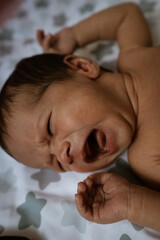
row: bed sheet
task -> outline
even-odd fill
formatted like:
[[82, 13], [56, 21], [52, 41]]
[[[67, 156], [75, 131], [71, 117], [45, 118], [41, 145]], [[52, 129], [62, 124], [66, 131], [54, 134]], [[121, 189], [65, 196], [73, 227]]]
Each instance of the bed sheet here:
[[[50, 170], [31, 169], [17, 162], [0, 149], [0, 236], [9, 235], [26, 236], [33, 240], [63, 240], [79, 240], [83, 239], [92, 240], [104, 240], [108, 239], [117, 240], [151, 240], [160, 239], [160, 233], [144, 227], [137, 225], [125, 220], [113, 224], [103, 225], [89, 222], [82, 218], [78, 213], [75, 206], [74, 195], [76, 193], [77, 183], [90, 175], [71, 172], [61, 174]], [[127, 2], [123, 0], [70, 0], [24, 0], [16, 15], [6, 23], [0, 30], [0, 87], [18, 62], [22, 58], [43, 52], [36, 42], [35, 35], [36, 29], [45, 29], [46, 32], [56, 32], [65, 26], [69, 26], [102, 9], [118, 3]], [[116, 59], [119, 51], [116, 43], [106, 42], [96, 42], [76, 51], [75, 54], [80, 55], [94, 59], [100, 64], [116, 70]], [[145, 15], [150, 25], [155, 46], [160, 43], [160, 1], [156, 0], [138, 0], [133, 2], [138, 3]], [[139, 180], [130, 169], [127, 160], [127, 150], [111, 165], [102, 171], [109, 171], [117, 173], [127, 178], [133, 182], [139, 184]]]

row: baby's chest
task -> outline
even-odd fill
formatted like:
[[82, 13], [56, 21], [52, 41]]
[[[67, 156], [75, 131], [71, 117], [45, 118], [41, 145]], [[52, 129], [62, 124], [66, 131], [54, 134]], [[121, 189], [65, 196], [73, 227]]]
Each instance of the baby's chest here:
[[146, 118], [142, 126], [141, 125], [135, 135], [135, 138], [129, 148], [128, 152], [128, 156], [129, 162], [131, 167], [140, 178], [144, 181], [148, 183], [151, 183], [151, 185], [155, 185], [158, 183], [160, 186], [160, 120], [159, 116], [155, 116], [153, 119], [148, 117], [148, 121]]
[[145, 82], [144, 84], [144, 80], [143, 78], [142, 83], [140, 86], [141, 90], [139, 91], [138, 102], [137, 124], [136, 128], [133, 148], [135, 148], [139, 151], [137, 153], [144, 156], [144, 154], [148, 156], [153, 156], [153, 155], [158, 158], [160, 157], [160, 72], [158, 78], [156, 73], [154, 78], [154, 76], [146, 77]]

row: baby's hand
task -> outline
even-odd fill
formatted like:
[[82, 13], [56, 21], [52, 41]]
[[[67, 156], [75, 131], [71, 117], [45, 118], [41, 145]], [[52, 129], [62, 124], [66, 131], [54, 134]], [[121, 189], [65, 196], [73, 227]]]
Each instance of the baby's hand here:
[[45, 53], [65, 54], [70, 54], [75, 50], [78, 45], [76, 38], [76, 37], [72, 28], [64, 28], [64, 29], [57, 33], [53, 35], [49, 33], [46, 36], [43, 30], [37, 30], [37, 39], [42, 48]]
[[111, 223], [119, 221], [127, 218], [130, 204], [130, 184], [127, 180], [123, 178], [118, 175], [107, 173], [98, 173], [90, 176], [83, 182], [78, 183], [78, 192], [76, 195], [76, 202], [77, 208], [81, 216], [87, 219], [87, 220], [103, 224]]

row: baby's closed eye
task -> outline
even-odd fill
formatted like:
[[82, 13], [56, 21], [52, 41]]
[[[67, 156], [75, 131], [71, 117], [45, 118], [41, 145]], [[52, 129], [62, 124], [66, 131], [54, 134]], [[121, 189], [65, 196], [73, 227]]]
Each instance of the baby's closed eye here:
[[54, 135], [52, 133], [50, 121], [51, 119], [51, 115], [50, 115], [48, 120], [47, 129], [48, 134], [51, 136]]

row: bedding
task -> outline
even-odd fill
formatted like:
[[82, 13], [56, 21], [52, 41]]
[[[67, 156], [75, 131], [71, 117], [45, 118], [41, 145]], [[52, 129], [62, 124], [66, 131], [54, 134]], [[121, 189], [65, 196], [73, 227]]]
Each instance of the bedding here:
[[[81, 217], [76, 209], [74, 198], [78, 182], [86, 178], [90, 173], [76, 173], [72, 172], [60, 173], [45, 169], [35, 169], [29, 168], [17, 162], [0, 148], [0, 236], [12, 235], [15, 236], [24, 236], [34, 240], [63, 240], [79, 240], [83, 239], [92, 240], [104, 240], [108, 239], [117, 240], [151, 240], [160, 239], [160, 233], [152, 230], [132, 223], [126, 220], [111, 224], [106, 225], [102, 225], [86, 221]], [[47, 32], [54, 33], [66, 26], [69, 26], [87, 17], [96, 12], [112, 5], [127, 1], [121, 0], [31, 0], [33, 1], [23, 0], [15, 15], [4, 24], [0, 30], [0, 88], [6, 79], [14, 68], [17, 62], [22, 58], [41, 53], [41, 49], [36, 41], [35, 35], [36, 29], [43, 29]], [[118, 47], [116, 43], [100, 41], [89, 45], [76, 51], [75, 54], [91, 58], [109, 69], [116, 70], [116, 59], [118, 55]], [[160, 44], [160, 1], [156, 0], [135, 0], [143, 11], [151, 28], [154, 45]], [[127, 150], [122, 155], [117, 158], [114, 163], [102, 170], [117, 173], [125, 177], [135, 184], [142, 184], [131, 170], [128, 164], [127, 157]]]

